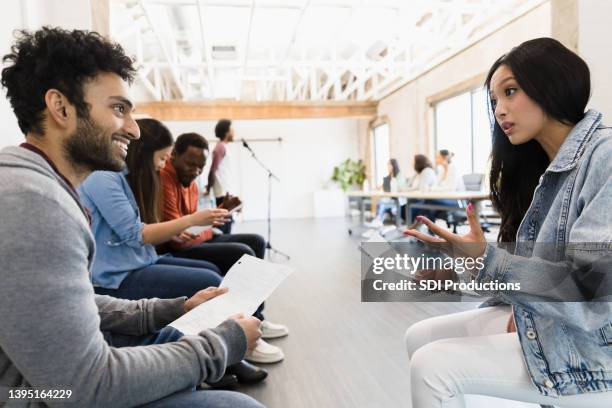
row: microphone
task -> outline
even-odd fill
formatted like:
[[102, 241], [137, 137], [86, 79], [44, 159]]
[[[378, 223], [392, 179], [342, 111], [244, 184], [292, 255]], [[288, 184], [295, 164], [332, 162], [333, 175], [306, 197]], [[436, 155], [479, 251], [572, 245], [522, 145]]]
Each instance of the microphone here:
[[244, 138], [241, 139], [242, 143], [243, 147], [244, 147], [251, 151], [251, 148], [250, 147]]

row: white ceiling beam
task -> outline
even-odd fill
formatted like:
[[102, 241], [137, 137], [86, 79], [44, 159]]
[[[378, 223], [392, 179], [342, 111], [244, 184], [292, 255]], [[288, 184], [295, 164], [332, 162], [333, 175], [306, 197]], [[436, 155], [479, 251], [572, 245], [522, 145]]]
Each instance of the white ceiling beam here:
[[246, 70], [251, 39], [252, 24], [255, 7], [255, 0], [251, 0], [251, 6], [249, 16], [249, 20], [247, 29], [247, 33], [246, 37], [241, 66], [240, 77], [236, 98], [237, 100], [241, 99], [242, 90], [244, 79], [244, 75]]
[[174, 65], [176, 59], [172, 57], [161, 37], [161, 35], [157, 29], [157, 26], [153, 22], [147, 5], [146, 4], [145, 0], [140, 0], [138, 4], [139, 4], [142, 10], [149, 27], [152, 31], [162, 51], [162, 53], [165, 59], [169, 64], [170, 72], [171, 77], [177, 89], [179, 98], [183, 96], [185, 92], [177, 71]]
[[300, 10], [297, 22], [296, 23], [289, 43], [283, 57], [282, 61], [281, 66], [287, 61], [290, 54], [291, 50], [295, 43], [298, 31], [306, 11], [311, 1], [312, 0], [307, 0], [305, 2]]
[[[388, 50], [388, 54], [381, 60], [370, 70], [361, 74], [358, 78], [351, 86], [347, 86], [345, 90], [340, 94], [340, 99], [346, 99], [351, 94], [357, 90], [358, 92], [364, 86], [365, 82], [372, 78], [375, 75], [380, 74], [384, 70], [400, 56], [406, 51], [403, 49], [398, 49], [393, 47], [391, 50]], [[363, 93], [363, 89], [361, 92]]]
[[202, 0], [197, 0], [198, 17], [200, 29], [200, 34], [202, 46], [204, 48], [204, 52], [208, 79], [210, 88], [209, 89], [211, 97], [214, 98], [215, 96], [214, 81], [214, 72], [212, 62], [212, 54], [211, 49], [208, 45], [206, 40], [204, 18], [204, 4]]
[[[534, 9], [549, 0], [531, 0], [517, 7], [513, 7], [505, 13], [496, 13], [492, 23], [481, 30], [477, 35], [473, 36], [465, 43], [452, 48], [429, 60], [424, 61], [420, 64], [414, 64], [419, 68], [412, 71], [411, 74], [406, 76], [402, 79], [391, 89], [379, 93], [379, 98], [383, 98], [398, 89], [404, 86], [422, 73], [427, 71], [455, 55], [491, 34], [493, 32], [506, 25], [510, 22]], [[490, 13], [492, 17], [495, 14]]]
[[144, 73], [140, 72], [139, 71], [138, 76], [139, 81], [150, 94], [152, 98], [156, 101], [161, 101], [161, 94], [160, 90], [156, 86], [152, 84]]
[[[411, 0], [405, 3], [393, 1], [389, 2], [380, 2], [380, 1], [368, 3], [360, 2], [359, 7], [363, 8], [374, 9], [399, 10], [406, 8], [420, 7], [435, 8], [442, 10], [458, 11], [464, 13], [476, 13], [481, 12], [488, 3], [480, 2], [468, 2], [464, 1], [456, 2], [450, 2], [447, 0]], [[202, 4], [207, 7], [250, 8], [251, 4], [250, 0], [203, 0]], [[198, 4], [199, 0], [149, 0], [149, 4], [156, 5], [181, 6], [193, 6]], [[292, 4], [288, 4], [282, 0], [275, 2], [267, 2], [259, 4], [257, 8], [274, 9], [285, 9], [300, 10], [302, 6]], [[333, 1], [318, 1], [310, 5], [314, 7], [318, 7], [348, 9], [353, 7], [353, 4], [341, 3], [337, 3]], [[116, 3], [121, 3], [129, 5], [134, 3], [134, 0], [110, 0]]]

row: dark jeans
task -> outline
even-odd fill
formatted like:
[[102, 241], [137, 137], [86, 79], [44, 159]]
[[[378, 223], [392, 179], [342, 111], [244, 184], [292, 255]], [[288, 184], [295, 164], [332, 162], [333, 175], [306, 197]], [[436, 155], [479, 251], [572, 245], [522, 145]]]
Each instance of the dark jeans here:
[[190, 297], [200, 290], [213, 286], [219, 286], [222, 280], [220, 270], [212, 263], [200, 260], [178, 258], [170, 256], [164, 256], [159, 259], [157, 263], [131, 272], [123, 281], [118, 289], [95, 287], [95, 293], [108, 295], [119, 298], [135, 300], [146, 298], [175, 298], [183, 296]]
[[[445, 213], [445, 211], [439, 210], [433, 210], [418, 208], [414, 208], [410, 210], [409, 222], [414, 222], [419, 215], [425, 216], [434, 221], [437, 213]], [[413, 204], [443, 205], [446, 206], [458, 206], [458, 200], [440, 199], [429, 199], [427, 200], [417, 200], [409, 201], [408, 205]], [[405, 214], [405, 206], [402, 206], [402, 214]]]
[[[185, 390], [144, 405], [144, 407], [155, 408], [184, 407], [188, 408], [195, 407], [236, 408], [264, 408], [261, 404], [246, 395], [235, 392], [228, 391], [194, 390]], [[128, 347], [167, 343], [177, 341], [183, 336], [183, 333], [169, 326], [149, 335], [139, 336], [133, 336], [104, 333], [104, 337], [108, 344], [113, 347]]]
[[[263, 259], [265, 255], [266, 244], [265, 240], [261, 235], [255, 234], [224, 234], [215, 237], [204, 243], [185, 249], [178, 251], [173, 251], [172, 256], [197, 260], [205, 260], [213, 263], [218, 266], [222, 275], [225, 275], [230, 268], [245, 254], [257, 257]], [[264, 305], [262, 304], [253, 315], [263, 321], [264, 317], [262, 313]]]
[[120, 348], [121, 347], [129, 347], [168, 343], [178, 341], [184, 334], [171, 326], [167, 326], [156, 332], [147, 335], [137, 336], [125, 335], [107, 332], [102, 332], [107, 343], [112, 347]]
[[[233, 222], [233, 218], [231, 218], [227, 223], [219, 227], [216, 228], [218, 228], [225, 234], [231, 234], [231, 231]], [[224, 198], [225, 197], [216, 197], [215, 200], [217, 206], [218, 206], [223, 202]]]

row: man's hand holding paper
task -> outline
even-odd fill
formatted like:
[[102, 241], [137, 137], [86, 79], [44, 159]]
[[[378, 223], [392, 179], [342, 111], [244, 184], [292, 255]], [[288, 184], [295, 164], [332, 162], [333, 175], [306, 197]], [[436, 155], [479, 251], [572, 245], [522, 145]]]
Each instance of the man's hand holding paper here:
[[220, 296], [215, 297], [201, 304], [175, 321], [170, 325], [186, 334], [197, 334], [204, 329], [215, 327], [233, 315], [242, 314], [249, 316], [263, 303], [280, 284], [293, 270], [285, 265], [271, 263], [245, 254], [228, 272], [221, 283], [220, 288], [228, 288], [228, 292]]

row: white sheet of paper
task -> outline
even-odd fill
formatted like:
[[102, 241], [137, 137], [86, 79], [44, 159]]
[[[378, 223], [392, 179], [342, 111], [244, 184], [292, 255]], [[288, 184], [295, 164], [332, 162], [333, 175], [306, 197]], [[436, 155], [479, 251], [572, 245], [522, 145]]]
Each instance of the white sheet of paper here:
[[215, 327], [232, 315], [240, 313], [249, 316], [254, 313], [258, 306], [263, 303], [282, 282], [293, 272], [292, 268], [286, 265], [271, 263], [249, 255], [245, 254], [231, 267], [221, 283], [220, 287], [228, 287], [229, 291], [200, 305], [173, 322], [170, 325], [185, 334], [195, 335], [205, 329]]
[[202, 233], [205, 230], [210, 229], [213, 227], [211, 226], [193, 226], [188, 228], [185, 230], [191, 233], [198, 235]]

